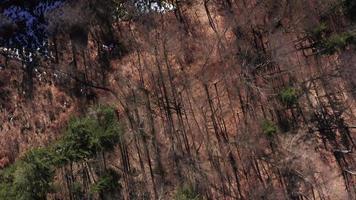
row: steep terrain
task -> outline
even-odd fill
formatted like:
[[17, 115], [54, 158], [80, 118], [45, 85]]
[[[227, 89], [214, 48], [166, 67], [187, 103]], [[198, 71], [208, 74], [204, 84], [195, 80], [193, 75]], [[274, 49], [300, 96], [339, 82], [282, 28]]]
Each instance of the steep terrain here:
[[[30, 56], [31, 48], [24, 48], [22, 55], [15, 52], [19, 48], [3, 43], [0, 49], [0, 109], [0, 165], [3, 169], [0, 176], [0, 198], [6, 196], [16, 199], [185, 199], [291, 199], [295, 200], [314, 199], [346, 200], [356, 198], [355, 130], [356, 126], [355, 109], [356, 62], [355, 1], [323, 0], [266, 0], [262, 1], [228, 0], [170, 1], [148, 5], [141, 1], [141, 6], [133, 1], [63, 1], [45, 14], [50, 34], [42, 36], [46, 42], [40, 51]], [[36, 186], [44, 189], [36, 192], [37, 196], [27, 196], [16, 190], [20, 185], [25, 167], [39, 147], [51, 154], [39, 154], [40, 166], [53, 169], [53, 173]], [[120, 123], [120, 139], [106, 139], [107, 135], [89, 138], [103, 128], [101, 116], [107, 112]], [[57, 158], [66, 147], [68, 141], [78, 153], [78, 157]], [[86, 127], [86, 121], [68, 122], [74, 116], [80, 117], [90, 116], [90, 122], [98, 125]], [[102, 140], [111, 144], [115, 142], [114, 149], [95, 146]], [[109, 105], [114, 111], [94, 111], [98, 105]], [[85, 140], [87, 133], [89, 143], [74, 145]], [[8, 188], [14, 188], [18, 196], [12, 194]], [[94, 149], [85, 153], [87, 145]], [[103, 120], [113, 122], [110, 117]]]

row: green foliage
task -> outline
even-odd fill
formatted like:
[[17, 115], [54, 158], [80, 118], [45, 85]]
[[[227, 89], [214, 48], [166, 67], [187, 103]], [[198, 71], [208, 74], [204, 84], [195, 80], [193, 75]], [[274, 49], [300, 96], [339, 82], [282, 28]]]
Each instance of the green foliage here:
[[336, 33], [332, 35], [331, 36], [330, 31], [326, 23], [325, 24], [324, 22], [319, 24], [316, 28], [310, 31], [309, 33], [315, 42], [314, 47], [318, 49], [319, 50], [321, 54], [325, 54], [330, 55], [340, 50], [344, 50], [348, 45], [355, 43], [355, 34], [351, 32], [347, 32]]
[[77, 199], [84, 199], [84, 194], [85, 194], [81, 183], [77, 182], [74, 182], [71, 186], [71, 190], [73, 194], [76, 198]]
[[328, 31], [328, 27], [326, 23], [323, 22], [321, 23], [313, 29], [310, 32], [310, 33], [314, 39], [321, 40], [324, 36], [324, 34]]
[[270, 137], [274, 136], [277, 132], [278, 130], [275, 124], [272, 122], [266, 119], [262, 122], [261, 126], [262, 130], [262, 132], [265, 134]]
[[4, 199], [29, 200], [38, 200], [45, 199], [47, 193], [51, 191], [51, 185], [52, 179], [54, 175], [54, 167], [52, 164], [50, 155], [45, 148], [39, 148], [34, 150], [29, 151], [23, 158], [11, 167], [6, 169], [2, 172], [0, 176], [2, 180], [0, 186], [0, 199]]
[[67, 129], [66, 134], [62, 140], [58, 143], [55, 148], [57, 154], [61, 155], [60, 160], [59, 158], [60, 163], [65, 164], [70, 161], [75, 162], [92, 156], [95, 154], [95, 150], [91, 144], [92, 137], [93, 133], [97, 131], [97, 123], [94, 119], [86, 117], [87, 118], [75, 118], [70, 121]]
[[0, 199], [16, 200], [16, 194], [13, 189], [12, 184], [13, 179], [13, 175], [19, 164], [17, 163], [15, 163], [15, 164], [5, 169], [0, 171]]
[[91, 187], [91, 191], [92, 193], [111, 192], [120, 189], [121, 187], [119, 183], [120, 176], [113, 170], [110, 169], [106, 171], [104, 175], [100, 177], [98, 181]]
[[[56, 168], [67, 164], [70, 162], [76, 162], [85, 159], [93, 158], [101, 152], [112, 150], [119, 141], [121, 132], [118, 121], [116, 117], [114, 109], [104, 106], [97, 108], [90, 116], [82, 118], [73, 118], [69, 123], [64, 137], [53, 145], [47, 148], [37, 148], [29, 151], [21, 159], [11, 166], [1, 171], [0, 172], [0, 199], [13, 200], [39, 200], [46, 199], [46, 194], [52, 191], [52, 182]], [[111, 173], [107, 173], [99, 183], [97, 188], [102, 189], [109, 189], [117, 186], [119, 177]], [[80, 184], [74, 184], [72, 188], [74, 192], [78, 192], [77, 196], [81, 194]]]
[[114, 109], [110, 107], [106, 106], [102, 106], [98, 108], [97, 115], [97, 121], [99, 122], [99, 126], [101, 131], [94, 133], [94, 136], [96, 140], [97, 149], [101, 150], [102, 151], [109, 151], [113, 149], [116, 144], [120, 141], [120, 134], [122, 131], [117, 120], [116, 113]]
[[279, 96], [282, 103], [287, 106], [292, 106], [296, 104], [298, 100], [298, 93], [296, 89], [292, 87], [287, 87], [280, 92]]
[[335, 34], [331, 36], [323, 41], [324, 53], [328, 54], [332, 54], [339, 50], [342, 50], [346, 48], [349, 44], [353, 43], [354, 39], [354, 35], [350, 33], [346, 32], [345, 33]]
[[112, 108], [108, 107], [99, 107], [96, 112], [92, 115], [84, 118], [74, 118], [70, 120], [66, 133], [64, 137], [55, 147], [55, 151], [59, 156], [57, 160], [58, 164], [66, 164], [71, 161], [74, 162], [96, 156], [99, 152], [112, 150], [117, 143], [119, 143], [121, 130], [118, 122], [116, 116], [115, 112]]
[[[20, 168], [15, 171], [14, 176], [14, 184], [17, 191], [22, 190], [24, 196], [32, 196], [32, 199], [40, 199], [45, 198], [47, 192], [51, 191], [51, 182], [54, 175], [54, 167], [51, 161], [52, 156], [48, 149], [43, 148], [40, 148], [29, 151], [24, 158], [24, 164]], [[20, 199], [30, 199], [28, 198], [17, 198]]]
[[199, 193], [198, 193], [194, 187], [189, 185], [185, 185], [185, 186], [178, 188], [178, 189], [175, 195], [174, 199], [177, 200], [201, 200], [203, 199]]

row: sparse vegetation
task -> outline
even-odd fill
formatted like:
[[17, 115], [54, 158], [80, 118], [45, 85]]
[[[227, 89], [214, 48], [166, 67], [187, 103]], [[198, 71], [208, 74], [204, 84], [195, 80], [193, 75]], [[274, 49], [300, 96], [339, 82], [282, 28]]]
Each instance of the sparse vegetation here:
[[276, 125], [271, 121], [267, 119], [265, 119], [261, 124], [261, 126], [263, 134], [268, 135], [266, 136], [272, 137], [277, 133], [278, 129]]
[[326, 22], [321, 22], [317, 27], [310, 31], [311, 36], [315, 42], [314, 46], [321, 54], [330, 55], [335, 53], [339, 51], [345, 50], [346, 47], [350, 45], [355, 44], [355, 33], [352, 31], [346, 31], [338, 33], [331, 33]]
[[298, 93], [296, 89], [292, 87], [287, 87], [282, 90], [279, 95], [281, 102], [286, 106], [290, 107], [296, 104], [298, 100]]
[[174, 199], [177, 200], [201, 200], [203, 199], [199, 193], [197, 193], [197, 192], [193, 186], [189, 185], [185, 185], [183, 186], [178, 188], [175, 195]]
[[325, 22], [321, 22], [320, 24], [310, 31], [311, 36], [317, 40], [322, 40], [328, 30], [328, 27], [326, 23]]
[[[259, 1], [237, 0], [76, 0], [0, 0], [0, 200], [124, 200], [171, 200], [234, 199], [245, 200], [274, 199], [311, 199], [315, 200], [355, 198], [355, 159], [352, 155], [356, 139], [352, 129], [356, 123], [355, 64], [355, 0], [267, 0]], [[98, 104], [109, 104], [114, 106], [98, 106]]]
[[331, 36], [323, 42], [322, 46], [324, 47], [323, 52], [327, 54], [332, 54], [339, 50], [344, 50], [349, 44], [353, 44], [354, 42], [354, 35], [350, 33], [343, 33], [339, 34], [335, 34]]
[[93, 193], [104, 193], [102, 192], [109, 193], [118, 190], [122, 189], [121, 188], [120, 183], [119, 185], [120, 176], [118, 173], [111, 169], [106, 170], [104, 173], [97, 181], [93, 186], [92, 184], [91, 191]]

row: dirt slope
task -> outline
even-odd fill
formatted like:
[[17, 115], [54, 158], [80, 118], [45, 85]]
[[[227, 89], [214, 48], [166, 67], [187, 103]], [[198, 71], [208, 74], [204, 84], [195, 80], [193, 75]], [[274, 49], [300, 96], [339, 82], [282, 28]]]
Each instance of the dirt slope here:
[[[131, 23], [117, 22], [115, 35], [129, 51], [123, 57], [110, 59], [110, 68], [105, 75], [105, 81], [101, 81], [98, 68], [100, 60], [93, 34], [86, 49], [73, 55], [69, 44], [61, 44], [68, 47], [57, 64], [42, 62], [34, 80], [33, 100], [27, 100], [21, 89], [22, 80], [20, 63], [14, 61], [6, 68], [0, 70], [1, 112], [0, 167], [6, 166], [31, 147], [47, 145], [59, 137], [62, 129], [71, 115], [81, 113], [90, 105], [100, 103], [116, 106], [121, 121], [125, 127], [128, 152], [132, 171], [124, 172], [131, 175], [124, 186], [124, 199], [130, 199], [130, 193], [137, 193], [138, 199], [142, 199], [146, 190], [153, 199], [171, 199], [178, 186], [188, 182], [194, 184], [205, 199], [318, 199], [343, 200], [356, 198], [355, 158], [355, 85], [356, 59], [355, 48], [350, 46], [331, 55], [320, 55], [314, 47], [307, 31], [319, 24], [319, 14], [327, 11], [330, 7], [316, 0], [305, 0], [296, 2], [267, 0], [263, 1], [195, 1], [180, 4], [182, 19], [174, 12], [148, 14]], [[74, 95], [71, 87], [78, 87], [73, 80], [55, 70], [71, 73], [72, 59], [77, 59], [78, 72], [95, 71], [86, 78], [93, 81], [90, 89], [93, 99]], [[287, 106], [281, 102], [280, 95], [285, 88], [295, 88], [298, 98], [295, 104]], [[336, 30], [350, 26], [347, 18], [336, 14], [326, 19]], [[120, 167], [124, 164], [118, 147], [108, 158], [109, 165]], [[272, 136], [266, 135], [262, 123], [270, 121], [276, 129]]]

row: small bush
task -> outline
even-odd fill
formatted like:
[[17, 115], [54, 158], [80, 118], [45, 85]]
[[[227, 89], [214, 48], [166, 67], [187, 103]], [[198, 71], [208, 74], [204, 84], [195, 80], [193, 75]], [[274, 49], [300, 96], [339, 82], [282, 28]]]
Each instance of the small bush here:
[[91, 192], [93, 193], [108, 192], [112, 192], [121, 188], [120, 183], [119, 185], [120, 175], [115, 172], [114, 170], [110, 169], [106, 171], [104, 175], [100, 177], [98, 181], [91, 187]]
[[282, 90], [279, 95], [281, 102], [285, 105], [289, 107], [295, 105], [297, 103], [298, 99], [298, 93], [296, 89], [292, 87], [289, 87]]
[[270, 137], [274, 136], [277, 132], [278, 130], [275, 124], [272, 122], [268, 120], [264, 120], [261, 125], [262, 131], [264, 134]]
[[310, 31], [309, 32], [310, 35], [315, 42], [314, 47], [319, 50], [319, 53], [324, 54], [330, 55], [340, 50], [344, 50], [348, 45], [355, 43], [355, 34], [351, 32], [347, 32], [347, 31], [339, 33], [331, 34], [331, 33], [326, 23], [322, 22], [317, 27]]
[[200, 194], [196, 191], [194, 187], [189, 185], [185, 185], [185, 186], [178, 188], [178, 189], [175, 195], [175, 200], [202, 200], [202, 198]]
[[327, 32], [328, 28], [327, 24], [323, 22], [321, 23], [313, 29], [310, 32], [311, 35], [314, 39], [318, 40], [320, 40], [325, 36], [323, 35]]
[[323, 41], [323, 44], [324, 48], [323, 52], [327, 54], [332, 54], [339, 50], [342, 50], [346, 48], [349, 44], [353, 43], [354, 39], [354, 35], [346, 32], [347, 33], [335, 34]]

